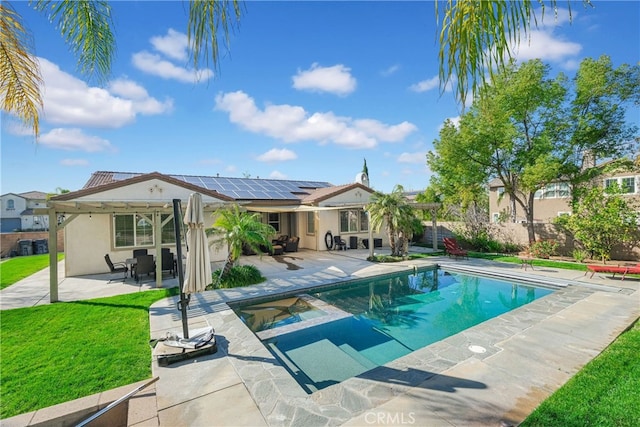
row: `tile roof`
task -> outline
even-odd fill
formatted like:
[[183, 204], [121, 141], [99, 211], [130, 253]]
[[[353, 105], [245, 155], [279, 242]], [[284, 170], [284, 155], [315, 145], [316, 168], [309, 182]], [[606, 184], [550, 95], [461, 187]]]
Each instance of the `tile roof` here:
[[47, 193], [46, 193], [39, 191], [31, 191], [22, 193], [17, 194], [27, 199], [31, 199], [44, 200], [47, 198]]

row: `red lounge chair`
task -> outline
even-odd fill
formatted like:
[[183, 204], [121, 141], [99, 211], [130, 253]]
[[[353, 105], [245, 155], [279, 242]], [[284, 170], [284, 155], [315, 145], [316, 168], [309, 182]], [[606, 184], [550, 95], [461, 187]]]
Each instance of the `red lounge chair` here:
[[640, 274], [640, 264], [639, 262], [636, 266], [632, 266], [627, 268], [625, 272], [623, 274], [621, 280], [625, 280], [624, 279], [627, 274]]
[[468, 258], [468, 252], [460, 247], [457, 242], [454, 238], [443, 238], [443, 242], [445, 246], [445, 251], [450, 258], [452, 256], [457, 257], [463, 257]]
[[620, 266], [591, 265], [587, 265], [587, 272], [585, 272], [585, 276], [591, 270], [591, 279], [596, 272], [603, 273], [612, 273], [614, 278], [616, 274], [622, 274], [622, 281], [627, 273], [636, 274], [640, 274], [640, 263], [634, 267]]

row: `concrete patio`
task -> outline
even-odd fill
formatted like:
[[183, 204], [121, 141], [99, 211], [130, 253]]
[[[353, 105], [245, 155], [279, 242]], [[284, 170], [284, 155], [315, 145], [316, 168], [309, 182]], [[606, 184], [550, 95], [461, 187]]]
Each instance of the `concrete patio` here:
[[[591, 280], [581, 272], [549, 268], [521, 269], [520, 265], [477, 260], [453, 260], [443, 257], [392, 264], [372, 264], [366, 261], [366, 249], [334, 252], [301, 251], [281, 257], [246, 257], [241, 262], [256, 264], [268, 281], [257, 286], [206, 292], [193, 296], [189, 312], [189, 328], [197, 328], [207, 322], [216, 328], [218, 353], [164, 367], [153, 362], [153, 374], [160, 380], [137, 400], [131, 400], [136, 413], [129, 409], [129, 425], [194, 426], [252, 426], [397, 425], [450, 426], [518, 424], [543, 400], [563, 384], [635, 321], [640, 314], [639, 280], [630, 278], [622, 281], [597, 274]], [[555, 284], [558, 288], [554, 293], [360, 375], [308, 395], [228, 307], [227, 302], [307, 288], [346, 279], [365, 277], [434, 263], [459, 268], [475, 269], [486, 273], [542, 280]], [[60, 285], [60, 298], [104, 296], [110, 292], [139, 291], [133, 284], [100, 284], [77, 278], [66, 278]], [[157, 302], [150, 311], [151, 338], [161, 338], [169, 331], [181, 332], [180, 314], [175, 307], [175, 297]], [[27, 305], [46, 303], [47, 275], [41, 290], [33, 283], [29, 291], [40, 295], [28, 298], [26, 288], [9, 292], [15, 285], [0, 292], [0, 305], [23, 303]], [[2, 425], [33, 425], [37, 412], [3, 420]], [[480, 347], [484, 349], [483, 354], [472, 351]]]

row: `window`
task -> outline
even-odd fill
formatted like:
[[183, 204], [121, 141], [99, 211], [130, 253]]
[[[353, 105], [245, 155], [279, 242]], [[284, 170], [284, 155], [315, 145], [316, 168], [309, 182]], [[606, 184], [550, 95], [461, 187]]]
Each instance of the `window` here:
[[[153, 246], [155, 243], [154, 235], [153, 214], [119, 214], [113, 216], [114, 247], [118, 248], [146, 246]], [[175, 231], [173, 219], [173, 215], [167, 214], [161, 214], [161, 244], [175, 243]]]
[[161, 214], [161, 224], [162, 222], [161, 229], [161, 240], [162, 244], [175, 243], [175, 232], [174, 219], [173, 214]]
[[280, 214], [278, 213], [268, 213], [268, 224], [272, 226], [275, 230], [276, 232], [280, 232]]
[[7, 202], [7, 210], [15, 210], [15, 204], [13, 199], [8, 199]]
[[605, 190], [616, 186], [620, 188], [623, 194], [636, 194], [636, 177], [622, 177], [620, 178], [611, 178], [605, 179]]
[[354, 233], [359, 232], [368, 231], [368, 219], [367, 214], [364, 210], [358, 209], [351, 210], [342, 210], [339, 212], [340, 226], [340, 233]]
[[505, 189], [504, 187], [497, 187], [496, 192], [498, 196], [498, 198], [500, 198], [504, 195]]
[[500, 213], [492, 213], [492, 222], [495, 223], [499, 223], [500, 221]]
[[570, 189], [568, 183], [552, 183], [546, 185], [543, 189], [537, 190], [534, 194], [534, 198], [538, 199], [561, 198], [565, 198], [570, 197]]
[[306, 233], [311, 235], [315, 234], [315, 212], [307, 212], [307, 229]]
[[627, 194], [633, 193], [637, 192], [635, 190], [635, 178], [633, 177], [624, 177], [626, 178], [621, 178], [621, 187], [623, 192]]

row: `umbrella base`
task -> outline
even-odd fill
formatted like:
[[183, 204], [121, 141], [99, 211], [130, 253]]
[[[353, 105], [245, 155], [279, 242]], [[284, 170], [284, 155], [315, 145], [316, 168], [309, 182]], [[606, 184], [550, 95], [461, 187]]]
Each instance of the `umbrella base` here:
[[162, 342], [159, 342], [154, 349], [154, 355], [157, 356], [157, 361], [159, 366], [167, 366], [171, 364], [215, 353], [217, 352], [217, 345], [214, 339], [209, 343], [196, 349], [175, 347], [166, 345]]

